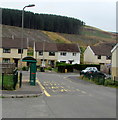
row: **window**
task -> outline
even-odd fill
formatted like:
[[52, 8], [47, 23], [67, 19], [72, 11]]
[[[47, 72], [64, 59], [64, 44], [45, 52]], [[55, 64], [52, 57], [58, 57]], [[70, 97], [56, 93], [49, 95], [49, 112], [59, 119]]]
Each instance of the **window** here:
[[98, 55], [98, 59], [101, 59], [101, 55]]
[[55, 52], [49, 52], [49, 56], [55, 56]]
[[43, 52], [39, 52], [39, 55], [42, 56], [43, 54]]
[[10, 53], [12, 51], [9, 49], [4, 48], [3, 51], [3, 53]]
[[61, 52], [60, 55], [62, 56], [66, 56], [66, 52]]
[[18, 49], [18, 53], [21, 54], [21, 51], [23, 54], [23, 49], [21, 50], [22, 49]]
[[75, 55], [76, 57], [76, 53], [72, 53], [74, 57]]
[[10, 59], [8, 58], [3, 58], [3, 61], [1, 62], [6, 63], [10, 63]]
[[106, 56], [107, 61], [108, 60], [111, 60], [111, 56]]

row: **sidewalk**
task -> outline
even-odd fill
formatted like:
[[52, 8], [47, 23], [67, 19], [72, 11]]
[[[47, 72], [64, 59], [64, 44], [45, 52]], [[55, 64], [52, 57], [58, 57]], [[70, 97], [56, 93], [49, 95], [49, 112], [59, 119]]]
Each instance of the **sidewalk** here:
[[29, 82], [29, 72], [25, 71], [27, 72], [23, 72], [22, 85], [22, 87], [20, 88], [15, 89], [17, 90], [12, 91], [8, 91], [6, 90], [0, 91], [0, 96], [4, 98], [18, 98], [33, 97], [37, 97], [41, 95], [42, 93], [42, 91], [40, 86], [37, 81], [35, 86], [31, 86]]

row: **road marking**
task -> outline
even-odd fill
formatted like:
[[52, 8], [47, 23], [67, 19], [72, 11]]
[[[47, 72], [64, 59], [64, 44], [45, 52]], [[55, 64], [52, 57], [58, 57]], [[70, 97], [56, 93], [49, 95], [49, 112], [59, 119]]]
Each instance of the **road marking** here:
[[81, 90], [77, 89], [75, 90], [79, 91]]
[[46, 90], [41, 83], [37, 80], [37, 82], [40, 86], [44, 92], [46, 96], [50, 97], [51, 96]]
[[84, 91], [80, 91], [84, 94], [86, 94], [86, 92]]

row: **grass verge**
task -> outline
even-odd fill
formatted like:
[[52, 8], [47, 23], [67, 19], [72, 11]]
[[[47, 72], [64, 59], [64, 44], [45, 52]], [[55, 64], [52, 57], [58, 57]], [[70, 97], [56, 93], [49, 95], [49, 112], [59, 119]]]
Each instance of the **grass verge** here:
[[[11, 74], [7, 75], [4, 75], [3, 80], [3, 84], [4, 90], [14, 90], [13, 87], [14, 82], [13, 81], [13, 75], [9, 75]], [[2, 77], [0, 75], [0, 82], [1, 80], [0, 84], [2, 87]]]
[[[107, 80], [106, 78], [103, 86], [111, 87], [114, 88], [118, 88], [118, 81], [113, 81], [112, 79], [108, 78]], [[80, 79], [93, 83], [97, 85], [101, 85], [103, 84], [99, 84], [98, 80], [99, 81], [100, 80], [96, 79], [93, 80], [83, 76], [82, 74], [81, 76], [77, 77]]]

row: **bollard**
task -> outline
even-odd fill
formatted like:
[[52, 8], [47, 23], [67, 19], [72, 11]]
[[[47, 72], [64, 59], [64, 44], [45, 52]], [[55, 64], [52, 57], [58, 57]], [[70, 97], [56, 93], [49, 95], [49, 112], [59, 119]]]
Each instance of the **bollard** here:
[[67, 73], [67, 69], [65, 69], [65, 73]]

